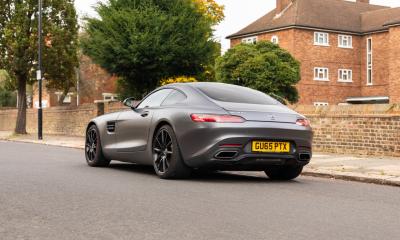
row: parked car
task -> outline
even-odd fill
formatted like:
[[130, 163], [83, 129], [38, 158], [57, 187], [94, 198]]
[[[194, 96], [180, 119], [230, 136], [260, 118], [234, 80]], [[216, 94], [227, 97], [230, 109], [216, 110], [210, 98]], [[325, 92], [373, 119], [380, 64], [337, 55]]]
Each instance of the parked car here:
[[153, 165], [156, 173], [161, 179], [189, 177], [192, 170], [199, 169], [205, 169], [227, 171], [231, 170], [264, 171], [271, 179], [288, 180], [293, 179], [299, 176], [304, 166], [309, 163], [312, 156], [312, 130], [307, 119], [264, 93], [244, 87], [219, 83], [183, 83], [164, 86], [155, 90], [136, 105], [133, 98], [125, 99], [124, 104], [130, 108], [124, 111], [104, 115], [91, 120], [87, 127], [85, 152], [87, 163], [92, 167], [108, 166], [111, 160], [115, 160], [140, 164]]

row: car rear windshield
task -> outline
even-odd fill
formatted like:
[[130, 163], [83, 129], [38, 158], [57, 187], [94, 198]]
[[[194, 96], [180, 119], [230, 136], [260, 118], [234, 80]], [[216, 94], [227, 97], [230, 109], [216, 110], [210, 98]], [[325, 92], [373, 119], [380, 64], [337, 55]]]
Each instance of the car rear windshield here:
[[225, 102], [242, 103], [251, 104], [274, 105], [279, 104], [276, 100], [269, 96], [261, 92], [248, 88], [233, 85], [221, 84], [209, 84], [211, 85], [196, 86], [200, 91], [210, 98], [217, 101]]

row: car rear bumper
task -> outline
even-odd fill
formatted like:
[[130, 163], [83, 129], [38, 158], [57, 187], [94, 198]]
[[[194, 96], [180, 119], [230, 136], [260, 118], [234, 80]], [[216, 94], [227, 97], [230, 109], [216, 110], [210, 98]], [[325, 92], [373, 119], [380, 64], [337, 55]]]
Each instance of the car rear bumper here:
[[[311, 128], [302, 127], [295, 124], [285, 123], [253, 122], [247, 122], [240, 124], [228, 124], [208, 123], [202, 124], [197, 128], [193, 128], [180, 137], [179, 142], [183, 158], [188, 166], [194, 168], [209, 168], [221, 170], [265, 170], [266, 167], [276, 165], [299, 165], [303, 166], [309, 163], [312, 156], [312, 142], [313, 134]], [[268, 141], [287, 141], [291, 143], [291, 148], [289, 153], [252, 153], [251, 144], [253, 140]], [[232, 147], [226, 147], [227, 144], [234, 146]]]

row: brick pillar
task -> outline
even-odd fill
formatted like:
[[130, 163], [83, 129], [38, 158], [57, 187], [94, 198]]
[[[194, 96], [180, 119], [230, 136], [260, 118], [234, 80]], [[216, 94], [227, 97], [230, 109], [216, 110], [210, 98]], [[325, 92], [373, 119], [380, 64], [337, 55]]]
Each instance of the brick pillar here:
[[394, 26], [389, 29], [389, 56], [387, 61], [389, 70], [389, 95], [391, 103], [400, 103], [400, 46], [400, 26]]
[[104, 102], [97, 102], [96, 105], [97, 113], [96, 113], [97, 115], [95, 116], [99, 116], [104, 115], [105, 111], [105, 106]]

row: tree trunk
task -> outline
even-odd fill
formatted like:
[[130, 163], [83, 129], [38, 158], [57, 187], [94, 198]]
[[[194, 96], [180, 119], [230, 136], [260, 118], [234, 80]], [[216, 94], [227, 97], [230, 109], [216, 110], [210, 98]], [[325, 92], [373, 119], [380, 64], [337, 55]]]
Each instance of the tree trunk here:
[[27, 108], [26, 93], [26, 87], [27, 77], [25, 76], [17, 76], [18, 88], [18, 112], [16, 125], [15, 132], [17, 134], [27, 134], [26, 129], [26, 112]]
[[70, 87], [69, 89], [69, 87], [64, 89], [63, 88], [63, 92], [58, 101], [59, 106], [62, 106], [64, 104], [64, 100], [67, 95], [68, 95]]

